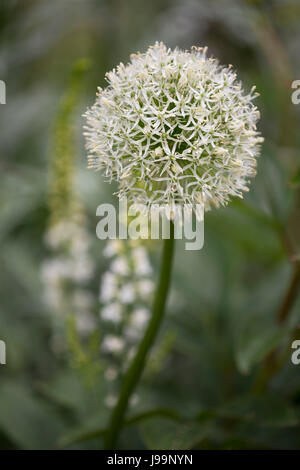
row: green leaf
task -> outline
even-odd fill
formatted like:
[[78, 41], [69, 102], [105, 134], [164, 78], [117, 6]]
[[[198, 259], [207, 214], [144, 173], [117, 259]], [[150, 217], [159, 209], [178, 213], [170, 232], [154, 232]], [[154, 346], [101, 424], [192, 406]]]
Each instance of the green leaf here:
[[277, 347], [286, 335], [286, 329], [280, 329], [273, 327], [263, 326], [254, 331], [249, 328], [241, 332], [237, 342], [235, 353], [235, 358], [238, 369], [243, 374], [248, 374], [254, 366], [260, 363], [273, 349]]
[[300, 170], [299, 168], [296, 174], [292, 179], [290, 182], [290, 186], [294, 189], [296, 189], [300, 187]]
[[[61, 438], [58, 445], [62, 448], [75, 444], [97, 438], [101, 438], [105, 435], [106, 429], [104, 428], [99, 428], [99, 421], [103, 423], [103, 414], [100, 420], [100, 417], [96, 415], [83, 427], [69, 433]], [[132, 416], [127, 419], [124, 424], [124, 427], [132, 426], [145, 420], [160, 416], [166, 417], [170, 420], [176, 421], [180, 421], [185, 420], [177, 412], [171, 409], [165, 408], [159, 408], [147, 411]]]
[[191, 449], [195, 446], [208, 435], [210, 428], [210, 423], [206, 422], [190, 422], [186, 421], [180, 422], [175, 422], [169, 418], [165, 417], [166, 418], [158, 418], [144, 421], [140, 426], [141, 434], [146, 445], [149, 449], [162, 450], [170, 450], [174, 449], [179, 450], [184, 450]]
[[2, 381], [0, 387], [0, 431], [6, 435], [14, 444], [23, 449], [29, 449], [33, 450], [53, 448], [58, 436], [62, 433], [63, 427], [55, 412], [40, 399], [34, 395], [30, 389], [24, 385], [10, 381]]
[[104, 404], [104, 399], [107, 392], [105, 381], [101, 377], [95, 386], [97, 393], [87, 387], [77, 372], [72, 369], [64, 369], [59, 372], [51, 382], [41, 385], [41, 390], [44, 395], [61, 406], [67, 408], [75, 414], [80, 422], [84, 419], [88, 420], [90, 416], [94, 419], [94, 426], [104, 426], [108, 411], [107, 408]]
[[84, 428], [80, 428], [70, 432], [59, 439], [57, 446], [60, 448], [64, 448], [80, 443], [94, 439], [100, 439], [105, 435], [106, 429], [98, 429], [92, 426], [90, 430], [88, 425]]
[[218, 409], [216, 412], [219, 416], [240, 419], [247, 421], [253, 421], [261, 425], [275, 427], [283, 427], [296, 426], [299, 422], [299, 418], [296, 412], [287, 402], [272, 395], [267, 394], [265, 395], [256, 397], [250, 396], [240, 397], [225, 405]]

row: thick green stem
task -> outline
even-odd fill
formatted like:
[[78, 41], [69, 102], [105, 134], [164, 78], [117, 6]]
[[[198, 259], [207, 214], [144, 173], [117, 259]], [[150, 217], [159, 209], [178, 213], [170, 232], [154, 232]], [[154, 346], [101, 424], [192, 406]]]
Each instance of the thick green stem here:
[[119, 434], [121, 430], [129, 400], [137, 384], [144, 369], [146, 360], [152, 346], [157, 335], [163, 316], [170, 282], [174, 245], [174, 225], [170, 222], [170, 238], [165, 240], [164, 243], [161, 264], [160, 275], [155, 296], [152, 314], [150, 321], [135, 357], [124, 378], [117, 404], [112, 413], [111, 418], [105, 439], [105, 449], [115, 449], [117, 444]]

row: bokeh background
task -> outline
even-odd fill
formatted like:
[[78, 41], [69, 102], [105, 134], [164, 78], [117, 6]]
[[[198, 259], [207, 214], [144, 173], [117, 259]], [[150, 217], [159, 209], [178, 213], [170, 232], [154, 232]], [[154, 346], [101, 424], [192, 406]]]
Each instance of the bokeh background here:
[[[261, 112], [260, 130], [265, 138], [257, 176], [244, 200], [234, 201], [228, 208], [210, 211], [205, 217], [205, 246], [200, 252], [185, 251], [183, 243], [178, 241], [171, 293], [164, 325], [129, 410], [120, 441], [120, 449], [300, 449], [300, 367], [291, 363], [291, 342], [299, 336], [300, 308], [299, 288], [300, 278], [300, 149], [299, 130], [300, 106], [291, 103], [291, 82], [300, 78], [300, 0], [151, 0], [2, 0], [0, 6], [0, 79], [6, 81], [6, 105], [0, 105], [1, 148], [0, 212], [0, 339], [6, 341], [7, 365], [0, 365], [0, 449], [101, 448], [103, 435], [127, 363], [142, 332], [144, 318], [159, 262], [160, 242], [149, 242], [142, 246], [126, 244], [110, 246], [96, 238], [96, 207], [103, 202], [116, 202], [113, 188], [98, 174], [86, 169], [86, 154], [82, 135], [83, 113], [94, 101], [97, 86], [105, 86], [105, 73], [121, 61], [128, 62], [131, 52], [143, 51], [158, 39], [171, 47], [207, 46], [222, 64], [233, 64], [248, 91], [254, 83], [261, 96], [255, 101]], [[117, 278], [120, 295], [114, 303], [115, 310], [100, 314], [111, 300], [102, 295]], [[139, 298], [130, 296], [130, 290], [143, 277]], [[129, 259], [135, 259], [143, 273], [135, 272]], [[131, 315], [139, 307], [139, 321], [133, 325]], [[122, 322], [116, 326], [119, 309], [123, 312]]]

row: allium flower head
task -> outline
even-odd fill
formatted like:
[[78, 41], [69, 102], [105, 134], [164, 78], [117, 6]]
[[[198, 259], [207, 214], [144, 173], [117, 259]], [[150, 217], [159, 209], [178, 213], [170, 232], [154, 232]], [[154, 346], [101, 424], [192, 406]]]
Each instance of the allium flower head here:
[[136, 203], [151, 204], [202, 204], [206, 210], [215, 205], [226, 204], [231, 196], [242, 196], [242, 192], [246, 191], [249, 178], [255, 175], [256, 158], [259, 152], [262, 139], [256, 129], [259, 113], [251, 101], [257, 96], [253, 89], [246, 95], [231, 66], [222, 68], [216, 59], [206, 57], [206, 49], [194, 48], [189, 51], [171, 50], [161, 43], [157, 43], [144, 54], [132, 55], [130, 64], [122, 64], [107, 74], [108, 88], [99, 90], [96, 102], [86, 113], [87, 125], [85, 133], [90, 167], [104, 170], [109, 180], [119, 181], [118, 195]]

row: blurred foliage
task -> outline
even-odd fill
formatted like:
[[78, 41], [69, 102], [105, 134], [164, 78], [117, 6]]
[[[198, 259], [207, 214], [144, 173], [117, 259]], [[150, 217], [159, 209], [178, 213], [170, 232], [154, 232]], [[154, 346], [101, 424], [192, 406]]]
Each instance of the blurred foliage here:
[[[137, 50], [142, 50], [156, 40], [162, 40], [171, 47], [206, 46], [223, 63], [232, 63], [248, 89], [255, 83], [260, 94], [258, 105], [262, 113], [261, 129], [265, 142], [256, 177], [245, 200], [235, 201], [226, 209], [215, 210], [205, 216], [205, 248], [198, 253], [185, 251], [183, 243], [177, 244], [173, 286], [164, 328], [139, 387], [139, 403], [129, 412], [121, 437], [120, 448], [209, 449], [300, 449], [300, 368], [290, 361], [292, 339], [299, 337], [299, 325], [300, 193], [299, 182], [300, 160], [299, 122], [300, 106], [291, 105], [291, 81], [300, 78], [300, 8], [298, 0], [154, 0], [150, 2], [134, 0], [53, 0], [49, 2], [38, 0], [2, 0], [0, 7], [0, 77], [7, 84], [7, 105], [1, 105], [2, 152], [0, 180], [0, 214], [1, 264], [0, 287], [0, 338], [7, 344], [7, 365], [0, 365], [0, 449], [37, 449], [63, 447], [83, 449], [101, 448], [109, 411], [103, 402], [107, 393], [100, 353], [92, 342], [87, 356], [70, 321], [68, 337], [69, 357], [57, 355], [52, 346], [53, 325], [49, 310], [43, 302], [40, 268], [47, 255], [44, 239], [49, 220], [48, 175], [52, 160], [53, 126], [59, 108], [62, 116], [71, 112], [78, 137], [70, 150], [81, 156], [73, 169], [77, 192], [85, 209], [97, 271], [90, 287], [97, 300], [100, 276], [107, 268], [102, 253], [103, 245], [93, 233], [96, 226], [95, 209], [99, 203], [113, 201], [113, 188], [94, 173], [87, 171], [82, 137], [83, 111], [93, 102], [97, 86], [105, 86], [104, 73]], [[61, 96], [70, 93], [69, 72], [73, 64], [83, 56], [91, 63], [79, 101], [74, 108], [71, 97], [60, 107]], [[56, 123], [56, 141], [67, 142], [63, 123]], [[159, 263], [159, 248], [156, 243], [152, 248], [153, 263]]]
[[67, 88], [68, 92], [64, 96], [60, 105], [58, 114], [55, 120], [55, 126], [53, 140], [53, 144], [50, 173], [51, 172], [49, 195], [49, 210], [52, 223], [65, 217], [70, 218], [76, 207], [77, 200], [77, 196], [74, 192], [73, 184], [74, 160], [76, 153], [76, 141], [74, 137], [76, 134], [73, 129], [72, 122], [82, 89], [82, 75], [86, 72], [89, 67], [88, 61], [84, 59], [80, 59], [74, 64]]

